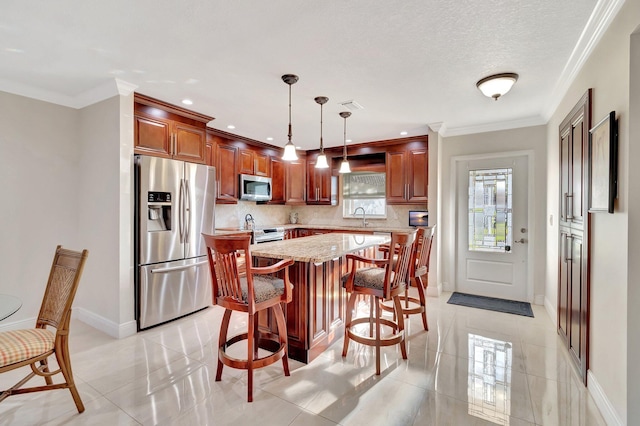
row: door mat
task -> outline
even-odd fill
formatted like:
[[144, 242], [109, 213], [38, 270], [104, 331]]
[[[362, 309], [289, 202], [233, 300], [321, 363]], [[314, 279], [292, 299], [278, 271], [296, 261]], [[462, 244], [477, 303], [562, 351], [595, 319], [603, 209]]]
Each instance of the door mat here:
[[447, 303], [452, 304], [469, 307], [507, 313], [530, 317], [534, 317], [530, 303], [475, 295], [456, 292], [454, 292], [451, 296]]

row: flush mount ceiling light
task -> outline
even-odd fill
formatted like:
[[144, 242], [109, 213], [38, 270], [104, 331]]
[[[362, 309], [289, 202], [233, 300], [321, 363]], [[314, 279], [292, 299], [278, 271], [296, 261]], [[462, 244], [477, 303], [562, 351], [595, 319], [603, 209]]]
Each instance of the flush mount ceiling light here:
[[319, 104], [321, 109], [320, 120], [320, 152], [317, 158], [315, 168], [324, 169], [329, 167], [326, 156], [324, 152], [322, 131], [323, 123], [323, 105], [328, 102], [328, 97], [319, 96], [319, 97], [314, 98], [315, 102]]
[[289, 114], [288, 137], [288, 141], [284, 148], [284, 153], [282, 159], [286, 161], [293, 161], [298, 159], [296, 152], [296, 148], [292, 142], [291, 110], [291, 86], [298, 81], [298, 76], [291, 74], [286, 74], [281, 77], [284, 82], [289, 86]]
[[346, 122], [348, 117], [350, 117], [351, 113], [352, 112], [340, 112], [339, 114], [343, 119], [344, 117], [344, 141], [343, 160], [341, 164], [341, 166], [339, 170], [339, 173], [351, 173], [350, 167], [349, 163], [347, 159], [346, 134]]
[[507, 93], [512, 87], [518, 79], [518, 74], [514, 73], [502, 73], [486, 77], [477, 82], [478, 89], [486, 96], [494, 99], [495, 100]]

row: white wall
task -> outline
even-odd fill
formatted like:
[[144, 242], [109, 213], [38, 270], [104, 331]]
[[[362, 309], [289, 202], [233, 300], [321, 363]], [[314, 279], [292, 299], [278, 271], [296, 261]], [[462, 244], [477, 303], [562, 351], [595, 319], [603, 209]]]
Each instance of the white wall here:
[[[80, 198], [78, 227], [80, 243], [90, 251], [84, 274], [83, 286], [79, 288], [75, 305], [80, 319], [114, 336], [126, 334], [121, 329], [127, 325], [135, 331], [133, 307], [134, 303], [132, 265], [132, 216], [131, 189], [133, 125], [133, 100], [125, 97], [116, 96], [81, 109], [78, 133], [80, 137], [79, 149], [81, 153], [80, 176], [77, 186]], [[131, 136], [129, 142], [129, 127]]]
[[[530, 230], [528, 238], [539, 248], [546, 247], [545, 219], [546, 203], [544, 192], [546, 185], [546, 130], [545, 125], [525, 128], [460, 136], [448, 137], [443, 138], [440, 148], [442, 153], [439, 166], [441, 171], [441, 205], [440, 230], [443, 234], [440, 250], [443, 261], [440, 273], [445, 290], [455, 290], [455, 285], [452, 281], [453, 271], [453, 259], [455, 259], [455, 204], [449, 194], [455, 194], [455, 189], [451, 180], [452, 170], [452, 158], [457, 156], [533, 150], [533, 156], [528, 167], [533, 169], [535, 196], [534, 216], [529, 220], [535, 225]], [[532, 267], [534, 287], [533, 291], [534, 301], [540, 302], [544, 293], [543, 277], [541, 271], [544, 271], [546, 258], [542, 250], [538, 249], [533, 252], [533, 261]], [[497, 102], [509, 101], [506, 97]]]
[[[548, 123], [547, 136], [549, 172], [547, 205], [547, 216], [554, 215], [554, 224], [547, 227], [547, 253], [546, 296], [550, 305], [557, 306], [557, 247], [558, 229], [557, 224], [559, 183], [558, 172], [558, 128], [560, 123], [588, 88], [593, 88], [592, 109], [592, 124], [596, 123], [607, 115], [611, 110], [615, 110], [619, 119], [619, 197], [616, 201], [614, 214], [600, 213], [591, 215], [590, 269], [591, 274], [590, 293], [590, 310], [589, 389], [596, 394], [602, 389], [607, 401], [597, 401], [606, 418], [613, 415], [615, 422], [626, 422], [627, 400], [627, 344], [627, 297], [629, 252], [625, 250], [628, 246], [629, 198], [629, 63], [630, 35], [640, 22], [640, 1], [627, 1], [579, 73]], [[605, 406], [603, 402], [611, 405], [613, 412]]]
[[[640, 322], [640, 311], [637, 307], [640, 302], [640, 288], [637, 277], [640, 277], [640, 262], [638, 262], [638, 253], [640, 253], [640, 193], [637, 189], [640, 181], [640, 167], [629, 167], [628, 185], [629, 209], [630, 213], [628, 233], [629, 237], [628, 251], [630, 255], [628, 265], [628, 277], [633, 277], [628, 281], [627, 292], [628, 296], [627, 301], [629, 307], [627, 321], [627, 401], [640, 402], [640, 386], [638, 386], [637, 379], [640, 375], [640, 364], [636, 360], [640, 351], [640, 332], [637, 327]], [[629, 142], [628, 158], [629, 164], [640, 165], [640, 27], [638, 27], [631, 38], [630, 90], [629, 121]], [[627, 424], [631, 425], [640, 424], [640, 404], [636, 403], [627, 404], [628, 411]]]
[[[3, 191], [3, 201], [0, 210], [0, 221], [3, 225], [0, 240], [0, 292], [19, 296], [23, 301], [23, 307], [8, 320], [3, 321], [2, 327], [35, 325], [35, 318], [38, 314], [56, 245], [60, 244], [68, 248], [78, 250], [84, 248], [78, 237], [77, 223], [80, 217], [78, 188], [81, 153], [78, 144], [78, 125], [80, 117], [77, 110], [6, 93], [0, 91], [0, 185]], [[80, 284], [80, 288], [87, 285], [88, 281], [84, 278]]]

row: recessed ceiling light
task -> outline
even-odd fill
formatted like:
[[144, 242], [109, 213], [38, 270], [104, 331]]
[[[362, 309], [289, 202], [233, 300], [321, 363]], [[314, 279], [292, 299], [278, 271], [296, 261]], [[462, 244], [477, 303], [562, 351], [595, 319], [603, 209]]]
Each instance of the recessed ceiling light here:
[[234, 125], [230, 124], [231, 125], [227, 125], [227, 129], [235, 129], [236, 127]]
[[408, 132], [406, 131], [401, 131], [400, 134], [401, 135], [403, 136], [408, 134]]
[[183, 104], [188, 105], [192, 105], [193, 103], [193, 101], [189, 99], [183, 99], [182, 102]]
[[298, 150], [302, 150], [302, 147], [300, 146], [296, 146], [297, 151]]
[[273, 141], [273, 137], [267, 137], [266, 140], [269, 141]]
[[353, 141], [350, 139], [346, 139], [346, 143], [347, 142], [349, 143]]

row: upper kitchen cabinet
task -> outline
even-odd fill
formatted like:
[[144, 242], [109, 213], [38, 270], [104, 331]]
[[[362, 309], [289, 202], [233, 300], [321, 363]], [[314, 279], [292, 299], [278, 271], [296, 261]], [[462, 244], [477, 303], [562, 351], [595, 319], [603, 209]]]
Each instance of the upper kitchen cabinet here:
[[[317, 155], [314, 155], [307, 158], [306, 173], [307, 178], [306, 183], [306, 203], [310, 205], [337, 205], [337, 189], [338, 181], [337, 176], [332, 176], [331, 167], [323, 169], [319, 169], [315, 168]], [[330, 157], [327, 161], [331, 162]]]
[[387, 192], [387, 202], [390, 204], [407, 204], [426, 203], [428, 198], [428, 146], [426, 141], [414, 141], [401, 145], [393, 146], [388, 148], [386, 154]]
[[272, 200], [266, 203], [270, 204], [285, 204], [286, 200], [286, 162], [278, 156], [275, 156], [270, 159], [270, 171], [272, 182]]
[[285, 162], [286, 177], [285, 181], [286, 195], [285, 200], [287, 204], [298, 205], [306, 203], [305, 194], [305, 179], [306, 159], [299, 156], [299, 159], [291, 162]]
[[214, 118], [197, 113], [139, 94], [135, 94], [134, 101], [134, 149], [135, 153], [175, 159], [197, 163], [206, 163], [206, 124]]
[[244, 148], [239, 151], [239, 159], [240, 168], [239, 172], [243, 174], [247, 174], [270, 177], [270, 157], [268, 154], [256, 149], [248, 148]]
[[238, 200], [238, 168], [239, 148], [230, 141], [221, 137], [209, 134], [209, 138], [215, 141], [214, 150], [215, 148], [215, 161], [217, 184], [217, 202], [223, 204], [236, 204]]

